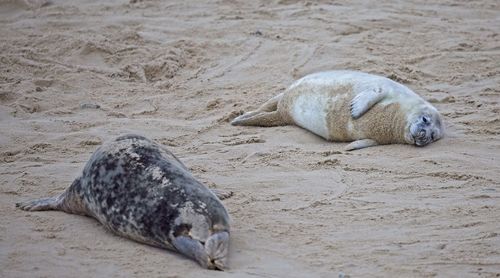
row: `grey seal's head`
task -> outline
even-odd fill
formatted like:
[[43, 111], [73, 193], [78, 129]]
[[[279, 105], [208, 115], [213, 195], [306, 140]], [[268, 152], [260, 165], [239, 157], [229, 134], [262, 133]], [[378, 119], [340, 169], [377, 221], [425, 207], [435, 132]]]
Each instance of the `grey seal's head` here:
[[408, 118], [405, 136], [406, 140], [409, 144], [413, 144], [420, 147], [425, 146], [442, 138], [444, 134], [444, 125], [440, 113], [433, 106], [426, 102], [425, 103], [416, 105], [412, 110], [414, 111]]
[[[209, 196], [205, 196], [192, 201], [188, 201], [184, 207], [178, 209], [179, 214], [174, 221], [175, 225], [171, 232], [170, 236], [171, 244], [181, 253], [197, 261], [202, 267], [215, 270], [224, 270], [227, 268], [230, 238], [229, 231], [229, 215], [223, 206], [217, 206], [218, 200]], [[216, 196], [210, 193], [210, 195]]]

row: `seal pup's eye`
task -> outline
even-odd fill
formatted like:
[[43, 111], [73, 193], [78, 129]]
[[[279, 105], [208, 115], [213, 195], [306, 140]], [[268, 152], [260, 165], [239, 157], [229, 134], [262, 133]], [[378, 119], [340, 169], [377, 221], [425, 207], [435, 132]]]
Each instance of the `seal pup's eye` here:
[[422, 120], [424, 123], [428, 123], [429, 121], [427, 117], [423, 116], [422, 119]]

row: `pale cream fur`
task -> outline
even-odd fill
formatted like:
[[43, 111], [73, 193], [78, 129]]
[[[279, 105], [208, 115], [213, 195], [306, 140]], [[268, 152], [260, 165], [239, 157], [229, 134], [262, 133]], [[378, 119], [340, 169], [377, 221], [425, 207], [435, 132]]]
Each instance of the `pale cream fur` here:
[[[311, 74], [296, 81], [282, 94], [275, 97], [255, 111], [249, 112], [235, 119], [231, 124], [238, 125], [253, 125], [266, 126], [294, 124], [306, 129], [328, 140], [333, 141], [347, 142], [368, 139], [373, 141], [363, 141], [347, 148], [355, 149], [369, 146], [377, 144], [403, 143], [414, 144], [415, 142], [410, 130], [411, 124], [418, 120], [421, 115], [431, 114], [439, 123], [437, 138], [442, 136], [442, 130], [440, 116], [435, 108], [408, 88], [387, 78], [354, 71], [331, 71]], [[367, 90], [372, 90], [383, 93], [383, 98], [372, 106], [368, 105], [366, 112], [356, 119], [353, 116], [351, 105], [354, 97]], [[361, 98], [360, 105], [365, 105], [371, 101]]]

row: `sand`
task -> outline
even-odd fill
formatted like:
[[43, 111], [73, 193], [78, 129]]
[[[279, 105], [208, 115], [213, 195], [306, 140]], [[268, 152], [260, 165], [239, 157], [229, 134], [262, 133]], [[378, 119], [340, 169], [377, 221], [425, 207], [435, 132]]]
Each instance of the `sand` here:
[[[49, 1], [0, 1], [0, 277], [336, 277], [340, 274], [353, 277], [500, 277], [500, 5], [498, 1], [305, 1], [283, 0], [261, 1]], [[236, 192], [232, 198], [223, 201], [232, 217], [230, 268], [227, 272], [211, 272], [175, 253], [142, 245], [109, 233], [94, 219], [57, 212], [25, 212], [15, 208], [15, 202], [61, 193], [79, 173], [92, 152], [105, 140], [129, 132], [141, 133], [168, 147], [184, 161], [198, 178], [209, 186]], [[228, 121], [243, 111], [251, 110], [286, 88], [294, 80], [309, 73], [330, 69], [352, 69], [387, 76], [408, 86], [434, 104], [443, 114], [447, 129], [446, 138], [423, 148], [406, 145], [381, 146], [350, 152], [344, 151], [345, 143], [329, 143], [295, 126], [268, 128], [231, 126]]]

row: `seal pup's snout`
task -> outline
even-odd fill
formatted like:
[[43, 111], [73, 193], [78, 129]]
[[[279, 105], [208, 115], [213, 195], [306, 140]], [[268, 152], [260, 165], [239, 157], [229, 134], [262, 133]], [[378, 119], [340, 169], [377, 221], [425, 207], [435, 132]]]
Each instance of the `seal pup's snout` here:
[[423, 130], [420, 130], [418, 134], [418, 138], [425, 138], [426, 134], [426, 130], [425, 129], [421, 129]]
[[415, 137], [414, 135], [415, 143], [415, 145], [420, 147], [428, 144], [432, 142], [430, 134], [426, 127], [420, 127], [420, 128], [417, 133]]

